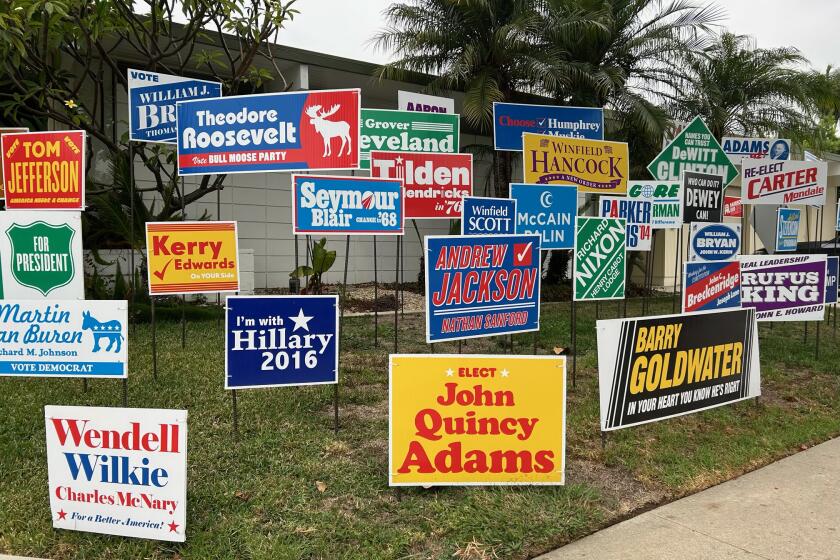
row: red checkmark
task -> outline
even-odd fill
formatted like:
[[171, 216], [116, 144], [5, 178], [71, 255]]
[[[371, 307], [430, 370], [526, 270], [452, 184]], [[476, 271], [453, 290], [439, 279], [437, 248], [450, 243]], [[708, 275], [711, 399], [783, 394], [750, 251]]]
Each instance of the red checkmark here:
[[171, 263], [173, 259], [170, 259], [160, 271], [156, 271], [152, 273], [158, 278], [158, 279], [163, 280], [166, 270]]
[[531, 266], [532, 262], [532, 242], [525, 244], [514, 244], [514, 266]]

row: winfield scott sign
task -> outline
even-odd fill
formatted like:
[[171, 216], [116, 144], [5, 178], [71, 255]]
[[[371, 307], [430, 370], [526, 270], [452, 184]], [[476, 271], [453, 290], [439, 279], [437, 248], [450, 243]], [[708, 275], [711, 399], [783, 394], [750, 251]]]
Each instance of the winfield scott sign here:
[[523, 152], [524, 182], [531, 184], [564, 184], [577, 186], [579, 192], [610, 194], [626, 194], [629, 171], [628, 145], [624, 143], [559, 137], [541, 134], [534, 134], [525, 132], [523, 136]]

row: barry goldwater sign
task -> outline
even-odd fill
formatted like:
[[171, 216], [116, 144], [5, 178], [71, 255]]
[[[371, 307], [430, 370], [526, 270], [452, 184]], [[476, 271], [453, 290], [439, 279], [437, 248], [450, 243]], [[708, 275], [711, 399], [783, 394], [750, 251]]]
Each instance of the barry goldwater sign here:
[[601, 431], [608, 431], [692, 413], [754, 397], [760, 396], [760, 372], [757, 327], [754, 310], [748, 309], [705, 313], [597, 321], [597, 334]]
[[187, 410], [67, 406], [45, 406], [46, 444], [51, 516], [54, 528], [167, 541], [184, 542], [186, 537], [187, 481]]
[[391, 355], [389, 361], [389, 482], [390, 486], [475, 485], [560, 485], [564, 483], [565, 444], [565, 358], [561, 356], [453, 355]]
[[680, 182], [653, 181], [630, 181], [628, 186], [627, 199], [637, 201], [649, 201], [652, 205], [650, 225], [652, 229], [673, 229], [678, 228], [683, 224], [682, 207], [681, 186]]
[[181, 101], [221, 97], [222, 83], [134, 69], [127, 69], [128, 80], [127, 84], [129, 111], [129, 139], [133, 141], [175, 143], [177, 139], [176, 122], [176, 102]]
[[330, 169], [359, 169], [359, 135], [360, 89], [345, 89], [260, 94], [176, 102], [178, 173], [184, 175], [220, 174]]
[[516, 234], [535, 234], [541, 236], [541, 250], [570, 249], [574, 247], [574, 223], [577, 212], [578, 189], [574, 186], [517, 184], [510, 184], [510, 197], [517, 203], [516, 222]]
[[226, 389], [233, 389], [338, 383], [338, 295], [313, 295], [308, 296], [232, 296], [226, 299]]
[[587, 107], [572, 107], [553, 105], [537, 105], [494, 102], [493, 106], [494, 128], [494, 145], [496, 150], [522, 151], [522, 134], [526, 132], [566, 137], [596, 140], [604, 140], [603, 109]]
[[0, 300], [0, 376], [121, 378], [127, 376], [128, 304], [123, 300], [97, 301], [91, 300], [28, 300], [22, 301]]
[[624, 298], [625, 292], [626, 261], [626, 220], [622, 219], [587, 217], [577, 216], [574, 263], [574, 301], [620, 299]]
[[390, 110], [382, 109], [361, 109], [361, 169], [370, 169], [370, 151], [444, 153], [454, 154], [459, 152], [460, 116], [456, 114]]
[[777, 212], [776, 233], [776, 245], [775, 252], [795, 252], [798, 247], [799, 230], [801, 213], [801, 209], [797, 208], [783, 208], [779, 207]]
[[16, 300], [65, 299], [84, 299], [84, 284], [81, 216], [79, 212], [0, 211], [0, 274], [3, 297]]
[[722, 176], [695, 172], [685, 172], [682, 178], [683, 192], [683, 217], [685, 223], [702, 222], [722, 222], [723, 216], [723, 200], [724, 180]]
[[791, 146], [791, 141], [786, 139], [751, 138], [737, 137], [724, 137], [722, 141], [722, 147], [724, 151], [733, 163], [738, 164], [742, 164], [744, 160], [757, 159], [788, 160], [790, 156]]
[[656, 180], [665, 181], [679, 181], [684, 172], [693, 172], [723, 176], [723, 185], [728, 186], [737, 176], [737, 170], [714, 136], [699, 116], [687, 125], [662, 151], [648, 166], [648, 170]]
[[758, 321], [820, 321], [824, 319], [826, 274], [826, 255], [768, 256], [741, 256], [741, 304], [744, 308], [748, 307], [755, 308]]
[[426, 341], [430, 343], [443, 341], [539, 330], [540, 274], [540, 237], [535, 235], [498, 235], [494, 236], [425, 236]]
[[627, 228], [626, 243], [628, 251], [650, 251], [652, 235], [652, 202], [647, 200], [633, 199], [625, 197], [601, 196], [599, 203], [599, 216], [606, 218], [621, 218], [626, 220]]
[[740, 271], [739, 260], [728, 262], [687, 262], [684, 266], [684, 285], [682, 307], [683, 312], [705, 311], [740, 307]]
[[828, 163], [820, 161], [786, 161], [750, 160], [742, 164], [742, 202], [746, 204], [806, 204], [814, 206], [821, 206], [825, 204], [828, 184]]
[[733, 260], [739, 255], [741, 247], [741, 228], [740, 224], [722, 223], [714, 223], [708, 224], [695, 222], [690, 225], [689, 232], [689, 246], [688, 261], [712, 261], [716, 262]]
[[322, 234], [385, 235], [402, 234], [404, 227], [404, 194], [401, 179], [376, 179], [364, 177], [292, 175], [292, 202], [293, 234]]
[[463, 198], [461, 222], [461, 235], [507, 235], [515, 233], [516, 209], [516, 200], [485, 197], [475, 197], [469, 196]]

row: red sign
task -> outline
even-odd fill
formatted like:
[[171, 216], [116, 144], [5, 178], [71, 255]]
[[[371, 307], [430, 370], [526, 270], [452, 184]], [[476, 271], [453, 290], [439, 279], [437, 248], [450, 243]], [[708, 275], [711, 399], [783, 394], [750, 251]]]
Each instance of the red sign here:
[[724, 196], [724, 217], [735, 217], [739, 218], [743, 217], [741, 198], [739, 197]]
[[3, 134], [0, 138], [2, 145], [2, 168], [7, 209], [42, 209], [83, 210], [84, 202], [85, 158], [85, 131], [55, 131]]
[[[0, 128], [0, 135], [14, 133], [21, 133], [28, 132], [28, 128]], [[0, 200], [4, 199], [4, 190], [3, 185], [6, 183], [3, 179], [3, 172], [2, 165], [0, 165]], [[0, 161], [2, 161], [2, 153], [0, 153]]]
[[459, 154], [370, 151], [371, 177], [403, 180], [405, 189], [405, 218], [410, 219], [432, 219], [436, 218], [453, 219], [461, 217], [462, 197], [472, 195], [473, 177], [471, 154]]

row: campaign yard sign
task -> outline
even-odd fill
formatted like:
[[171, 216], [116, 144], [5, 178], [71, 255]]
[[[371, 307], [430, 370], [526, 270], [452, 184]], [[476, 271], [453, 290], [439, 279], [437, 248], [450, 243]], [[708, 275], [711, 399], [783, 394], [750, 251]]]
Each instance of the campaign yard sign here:
[[652, 203], [647, 200], [631, 199], [626, 197], [600, 196], [599, 216], [605, 218], [622, 218], [626, 220], [626, 238], [627, 250], [640, 251], [651, 251], [652, 228], [651, 224], [652, 218]]
[[744, 160], [758, 159], [789, 160], [791, 149], [791, 141], [786, 139], [751, 138], [737, 137], [724, 137], [722, 141], [722, 148], [731, 161], [735, 164], [742, 164]]
[[440, 153], [454, 154], [459, 152], [460, 130], [460, 116], [456, 114], [376, 109], [361, 109], [361, 169], [370, 169], [370, 151]]
[[626, 220], [622, 219], [577, 216], [576, 221], [576, 233], [574, 255], [574, 301], [622, 299], [625, 294], [626, 260]]
[[777, 213], [776, 236], [776, 243], [775, 252], [795, 252], [798, 247], [798, 242], [801, 210], [797, 208], [785, 208], [779, 207]]
[[607, 194], [625, 194], [627, 190], [627, 182], [629, 174], [629, 155], [627, 143], [560, 137], [526, 132], [522, 135], [523, 155], [524, 183], [531, 184], [570, 184], [578, 187], [579, 192]]
[[744, 308], [750, 307], [755, 308], [757, 321], [820, 321], [824, 318], [826, 275], [826, 255], [766, 256], [740, 256], [741, 268], [741, 303]]
[[680, 182], [646, 181], [629, 181], [627, 197], [631, 200], [644, 200], [652, 203], [652, 211], [650, 224], [652, 229], [673, 229], [680, 228], [683, 222], [682, 207], [681, 186]]
[[0, 138], [0, 147], [2, 151], [2, 172], [7, 210], [27, 209], [36, 210], [83, 210], [85, 199], [85, 132], [80, 130], [4, 133]]
[[[5, 134], [9, 134], [24, 133], [29, 131], [29, 129], [24, 127], [10, 127], [8, 128], [0, 128], [0, 136]], [[4, 166], [2, 165], [3, 157], [3, 153], [4, 152], [0, 151], [0, 200], [4, 199], [4, 189], [5, 181], [3, 171]]]
[[257, 388], [300, 385], [333, 384], [338, 382], [338, 326], [339, 307], [337, 295], [229, 296], [226, 301], [226, 330], [225, 389]]
[[732, 308], [740, 308], [740, 267], [738, 261], [725, 262], [686, 262], [684, 269], [685, 287], [683, 293], [682, 309], [684, 313]]
[[743, 209], [740, 197], [734, 196], [724, 196], [724, 217], [743, 218]]
[[426, 343], [539, 330], [540, 258], [540, 237], [535, 235], [499, 235], [495, 236], [424, 236], [426, 312]]
[[693, 413], [759, 396], [761, 382], [757, 327], [754, 310], [746, 309], [693, 314], [606, 320], [597, 321], [597, 336], [601, 431], [609, 431]]
[[454, 219], [460, 216], [462, 198], [473, 194], [473, 154], [451, 154], [371, 151], [370, 155], [371, 177], [402, 180], [404, 187], [406, 203], [405, 202], [406, 219]]
[[126, 301], [62, 300], [2, 300], [0, 304], [0, 376], [31, 377], [64, 377], [127, 378], [127, 363], [128, 307]]
[[822, 161], [781, 161], [753, 160], [744, 162], [742, 166], [742, 202], [746, 204], [806, 204], [816, 206], [825, 205], [828, 180], [828, 164]]
[[135, 69], [127, 69], [128, 79], [127, 83], [129, 114], [129, 137], [131, 141], [173, 143], [177, 142], [176, 117], [176, 102], [212, 98], [222, 97], [222, 84], [217, 82]]
[[180, 175], [219, 174], [316, 170], [359, 169], [360, 89], [343, 89], [272, 93], [185, 101], [178, 101], [176, 106], [177, 130], [178, 171]]
[[734, 260], [739, 254], [741, 249], [741, 226], [737, 224], [721, 223], [704, 224], [695, 222], [690, 225], [689, 236], [689, 253], [688, 262], [705, 261], [717, 262]]
[[682, 179], [683, 191], [683, 214], [685, 223], [702, 222], [722, 222], [723, 216], [722, 204], [724, 185], [724, 180], [722, 176], [693, 172], [685, 172]]
[[517, 205], [516, 200], [485, 197], [478, 197], [468, 196], [463, 198], [461, 222], [461, 235], [506, 235], [515, 234], [516, 209]]
[[539, 134], [596, 140], [604, 140], [603, 109], [588, 107], [572, 107], [552, 105], [539, 105], [493, 102], [494, 131], [494, 146], [496, 150], [522, 151], [522, 134], [526, 132]]
[[237, 225], [232, 221], [185, 221], [181, 222], [146, 222], [146, 231], [149, 295], [230, 292], [239, 291], [239, 271]]
[[404, 202], [402, 181], [397, 179], [379, 179], [362, 177], [299, 175], [292, 175], [292, 218], [294, 234], [400, 235], [404, 232]]
[[389, 486], [517, 485], [560, 485], [564, 484], [566, 401], [565, 396], [566, 360], [561, 356], [443, 355], [393, 355], [389, 358]]
[[714, 136], [699, 116], [693, 119], [648, 166], [648, 170], [656, 180], [665, 181], [679, 181], [684, 173], [691, 172], [713, 175], [723, 176], [723, 186], [727, 186], [737, 177], [737, 169], [732, 163]]
[[549, 185], [532, 185], [515, 183], [510, 185], [510, 197], [516, 201], [516, 234], [535, 234], [541, 236], [541, 250], [570, 249], [574, 247], [574, 222], [577, 212], [577, 188], [573, 186]]
[[0, 274], [4, 297], [12, 300], [71, 299], [84, 299], [84, 285], [81, 217], [79, 212], [63, 212], [8, 211], [0, 213]]
[[429, 113], [455, 113], [454, 99], [400, 90], [398, 90], [398, 110], [403, 111], [411, 111]]
[[179, 542], [185, 541], [187, 499], [187, 410], [66, 406], [49, 406], [44, 406], [48, 475], [51, 516], [54, 528], [130, 537]]
[[825, 304], [836, 304], [838, 300], [838, 272], [840, 257], [829, 256], [827, 257], [826, 280], [826, 289]]

